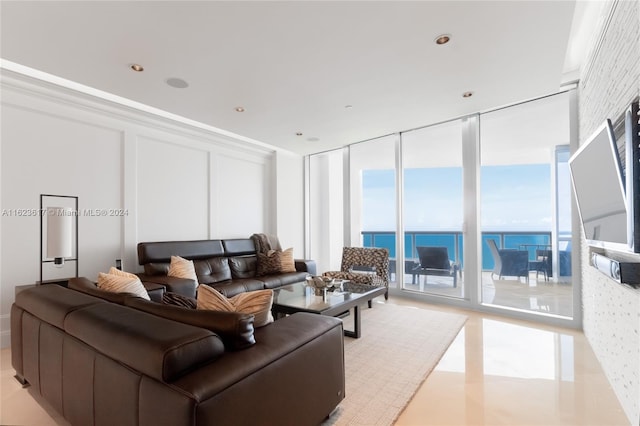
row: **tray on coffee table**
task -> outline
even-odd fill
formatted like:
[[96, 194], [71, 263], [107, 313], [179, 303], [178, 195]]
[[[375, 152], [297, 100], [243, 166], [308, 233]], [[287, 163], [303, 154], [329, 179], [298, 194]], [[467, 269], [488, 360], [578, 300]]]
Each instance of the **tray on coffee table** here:
[[316, 295], [314, 289], [309, 287], [303, 282], [296, 283], [275, 289], [272, 311], [276, 318], [298, 312], [306, 312], [329, 316], [340, 317], [353, 309], [354, 321], [354, 330], [344, 330], [345, 336], [359, 338], [361, 334], [360, 306], [370, 301], [377, 296], [384, 295], [386, 291], [386, 287], [371, 286], [348, 282], [342, 283], [341, 289], [326, 292], [326, 297], [322, 295]]

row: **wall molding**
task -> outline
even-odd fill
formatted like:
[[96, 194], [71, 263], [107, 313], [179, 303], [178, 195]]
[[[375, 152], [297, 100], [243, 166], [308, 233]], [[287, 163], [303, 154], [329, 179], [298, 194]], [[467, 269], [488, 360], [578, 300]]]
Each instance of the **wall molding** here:
[[[132, 125], [154, 128], [162, 132], [167, 132], [200, 140], [205, 143], [222, 148], [227, 148], [231, 145], [234, 150], [242, 149], [248, 153], [256, 153], [267, 155], [280, 150], [289, 152], [262, 142], [216, 128], [208, 125], [106, 93], [86, 87], [85, 91], [80, 91], [77, 86], [82, 86], [69, 81], [67, 85], [62, 84], [67, 80], [58, 79], [56, 83], [27, 75], [11, 69], [15, 64], [2, 60], [0, 64], [0, 84], [3, 90], [12, 90], [61, 105], [68, 105], [85, 111], [107, 116]], [[103, 98], [86, 90], [103, 94]], [[47, 74], [40, 73], [43, 77]]]

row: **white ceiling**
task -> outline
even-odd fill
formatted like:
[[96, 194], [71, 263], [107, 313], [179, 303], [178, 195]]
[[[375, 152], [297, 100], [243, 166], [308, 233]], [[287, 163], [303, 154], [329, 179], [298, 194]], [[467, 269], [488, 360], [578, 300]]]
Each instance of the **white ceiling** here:
[[[1, 58], [304, 155], [399, 131], [405, 130], [555, 92], [579, 64], [568, 57], [568, 47], [575, 46], [574, 1], [370, 1], [221, 2], [217, 1], [177, 2], [129, 1], [29, 2], [1, 1]], [[187, 80], [189, 87], [177, 90], [165, 83], [172, 76]], [[452, 34], [451, 42], [442, 46], [434, 44], [437, 34]], [[137, 74], [128, 67], [135, 62], [144, 66], [145, 71]], [[475, 93], [470, 99], [460, 96], [467, 91]], [[247, 110], [241, 114], [234, 110], [239, 105]]]

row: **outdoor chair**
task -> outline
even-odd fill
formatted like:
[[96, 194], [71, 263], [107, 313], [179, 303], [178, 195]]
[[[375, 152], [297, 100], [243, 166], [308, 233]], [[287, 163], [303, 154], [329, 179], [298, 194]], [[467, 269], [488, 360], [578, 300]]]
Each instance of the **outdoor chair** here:
[[[348, 280], [356, 283], [377, 286], [382, 286], [386, 287], [385, 300], [388, 300], [389, 272], [389, 249], [383, 248], [343, 247], [341, 270], [324, 272], [322, 275], [336, 279]], [[369, 301], [369, 307], [371, 307], [371, 301]]]
[[[418, 274], [414, 271], [419, 264], [414, 260], [404, 260], [404, 274], [410, 274], [412, 277], [412, 284], [416, 284], [416, 278]], [[389, 280], [391, 281], [392, 274], [396, 275], [396, 259], [389, 259]]]
[[486, 239], [487, 243], [490, 249], [494, 262], [494, 268], [491, 275], [492, 279], [494, 275], [498, 275], [501, 280], [503, 276], [524, 277], [528, 283], [529, 271], [529, 254], [527, 250], [507, 249], [499, 249], [493, 239]]
[[536, 249], [536, 259], [532, 261], [529, 261], [529, 271], [536, 271], [536, 280], [538, 280], [539, 273], [543, 273], [545, 281], [548, 281], [550, 276], [552, 276], [552, 266], [551, 261], [552, 251], [545, 249]]
[[420, 263], [414, 268], [413, 272], [419, 275], [425, 275], [424, 282], [426, 284], [428, 275], [437, 276], [447, 276], [453, 278], [453, 288], [457, 287], [458, 274], [461, 278], [460, 264], [450, 260], [447, 247], [416, 246]]

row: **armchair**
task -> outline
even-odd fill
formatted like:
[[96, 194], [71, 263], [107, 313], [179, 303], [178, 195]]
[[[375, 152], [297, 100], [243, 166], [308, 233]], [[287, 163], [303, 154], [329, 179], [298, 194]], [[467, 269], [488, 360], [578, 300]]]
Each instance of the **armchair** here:
[[[330, 271], [323, 273], [323, 276], [339, 279], [347, 280], [362, 284], [386, 287], [385, 300], [388, 300], [389, 272], [389, 251], [385, 248], [344, 247], [342, 255], [341, 271]], [[371, 301], [368, 305], [371, 306]]]
[[528, 251], [524, 250], [508, 249], [499, 249], [493, 239], [486, 239], [487, 243], [490, 249], [494, 262], [494, 268], [491, 275], [498, 275], [500, 280], [504, 276], [512, 276], [519, 277], [524, 276], [528, 283], [529, 271], [529, 256]]

